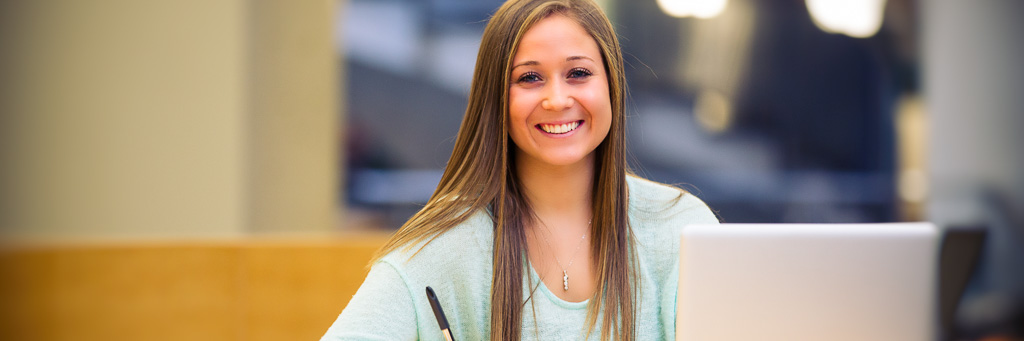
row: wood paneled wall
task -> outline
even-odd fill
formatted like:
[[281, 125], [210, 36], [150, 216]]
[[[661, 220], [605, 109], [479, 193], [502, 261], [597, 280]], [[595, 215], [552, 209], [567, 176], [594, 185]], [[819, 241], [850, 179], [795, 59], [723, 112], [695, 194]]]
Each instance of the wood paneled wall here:
[[3, 247], [0, 253], [0, 338], [6, 340], [316, 340], [322, 335], [338, 315], [364, 279], [368, 260], [385, 239], [383, 235], [362, 235], [328, 240], [257, 240], [202, 242], [161, 242]]

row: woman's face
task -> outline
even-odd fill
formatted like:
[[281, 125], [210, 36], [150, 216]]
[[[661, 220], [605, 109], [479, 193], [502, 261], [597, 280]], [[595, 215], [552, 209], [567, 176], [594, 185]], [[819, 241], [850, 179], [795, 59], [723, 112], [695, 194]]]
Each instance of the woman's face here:
[[594, 39], [575, 21], [563, 15], [554, 14], [534, 24], [523, 36], [513, 58], [509, 94], [510, 135], [517, 149], [517, 162], [538, 163], [554, 166], [565, 166], [591, 160], [593, 152], [609, 133], [612, 114], [608, 81], [600, 51]]

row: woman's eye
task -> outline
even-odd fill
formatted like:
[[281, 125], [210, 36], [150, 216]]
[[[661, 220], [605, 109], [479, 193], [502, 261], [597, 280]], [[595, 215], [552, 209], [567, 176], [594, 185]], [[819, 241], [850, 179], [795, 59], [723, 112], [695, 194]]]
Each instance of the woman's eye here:
[[518, 83], [531, 83], [535, 82], [540, 81], [540, 79], [539, 75], [533, 72], [529, 72], [520, 76], [517, 80]]
[[570, 71], [568, 75], [569, 78], [583, 78], [593, 75], [591, 74], [593, 73], [586, 69], [582, 68], [575, 68]]

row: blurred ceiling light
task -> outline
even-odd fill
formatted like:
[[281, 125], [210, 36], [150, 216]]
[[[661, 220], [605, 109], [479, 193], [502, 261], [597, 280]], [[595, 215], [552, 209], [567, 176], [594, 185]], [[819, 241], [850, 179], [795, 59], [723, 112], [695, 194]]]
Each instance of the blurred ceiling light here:
[[732, 125], [733, 117], [732, 105], [728, 97], [718, 91], [712, 90], [703, 90], [697, 97], [694, 106], [695, 116], [700, 126], [706, 131], [713, 133], [720, 133], [725, 131]]
[[840, 33], [857, 38], [866, 38], [874, 35], [881, 26], [885, 4], [885, 0], [805, 0], [808, 9], [815, 24], [824, 31], [831, 33]]
[[675, 17], [695, 17], [705, 19], [714, 17], [720, 14], [726, 8], [727, 0], [657, 0], [659, 7], [666, 13]]

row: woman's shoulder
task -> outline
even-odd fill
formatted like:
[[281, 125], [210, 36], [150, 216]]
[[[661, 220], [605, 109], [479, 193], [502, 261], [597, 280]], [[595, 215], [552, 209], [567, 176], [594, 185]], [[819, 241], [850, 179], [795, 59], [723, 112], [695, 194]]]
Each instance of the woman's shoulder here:
[[485, 210], [480, 210], [469, 215], [466, 220], [439, 234], [397, 249], [380, 258], [379, 262], [389, 263], [401, 272], [436, 269], [452, 266], [459, 259], [471, 259], [489, 255], [492, 247], [493, 233], [493, 221], [489, 213]]
[[670, 286], [675, 279], [681, 236], [686, 226], [696, 224], [717, 224], [719, 220], [714, 212], [701, 200], [693, 194], [676, 187], [636, 177], [628, 177], [630, 199], [630, 225], [635, 237], [643, 271], [654, 277], [649, 277], [653, 284]]
[[[351, 302], [355, 302], [356, 308], [346, 308], [335, 327], [328, 334], [345, 338], [357, 334], [357, 340], [381, 334], [380, 339], [414, 339], [417, 331], [430, 326], [422, 321], [434, 320], [424, 289], [429, 286], [435, 291], [439, 301], [444, 302], [453, 329], [457, 329], [464, 335], [482, 335], [482, 326], [486, 326], [487, 305], [492, 273], [489, 246], [482, 242], [492, 234], [493, 229], [490, 216], [485, 211], [472, 213], [467, 219], [444, 232], [420, 242], [401, 247], [383, 256], [373, 264], [367, 277]], [[397, 337], [394, 333], [405, 333], [413, 337]], [[438, 330], [435, 322], [433, 331]]]
[[711, 208], [695, 195], [676, 187], [631, 175], [626, 177], [629, 188], [629, 203], [632, 219], [651, 223], [684, 224], [703, 223], [718, 223], [719, 220]]

